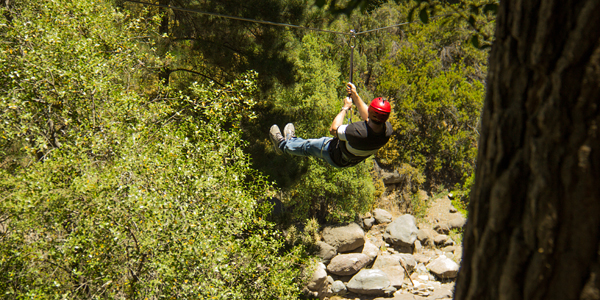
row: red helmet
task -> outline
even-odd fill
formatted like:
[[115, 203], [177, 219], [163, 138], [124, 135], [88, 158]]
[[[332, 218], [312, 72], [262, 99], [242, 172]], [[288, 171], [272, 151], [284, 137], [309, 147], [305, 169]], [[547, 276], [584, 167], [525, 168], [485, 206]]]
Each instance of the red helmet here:
[[369, 106], [368, 110], [369, 114], [369, 118], [374, 120], [376, 122], [380, 122], [382, 123], [388, 120], [391, 111], [391, 107], [390, 102], [381, 97], [379, 97], [372, 100]]

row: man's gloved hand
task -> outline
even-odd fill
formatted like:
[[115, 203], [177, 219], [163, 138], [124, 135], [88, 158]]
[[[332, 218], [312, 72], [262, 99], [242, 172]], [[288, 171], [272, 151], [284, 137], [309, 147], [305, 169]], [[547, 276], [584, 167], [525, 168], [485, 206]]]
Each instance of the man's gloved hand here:
[[348, 82], [347, 85], [347, 91], [349, 96], [353, 96], [357, 94], [356, 88], [354, 84], [350, 82]]
[[346, 109], [351, 109], [353, 104], [353, 101], [351, 97], [347, 97], [345, 98], [344, 99], [344, 103], [343, 108]]

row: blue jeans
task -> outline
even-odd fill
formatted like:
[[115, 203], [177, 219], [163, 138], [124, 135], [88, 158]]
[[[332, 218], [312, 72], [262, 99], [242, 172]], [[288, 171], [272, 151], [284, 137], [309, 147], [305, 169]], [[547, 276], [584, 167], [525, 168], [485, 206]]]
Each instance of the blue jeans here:
[[331, 158], [329, 154], [328, 148], [330, 141], [333, 139], [329, 137], [324, 137], [317, 139], [304, 139], [293, 137], [288, 140], [284, 141], [279, 144], [279, 148], [285, 153], [298, 156], [310, 156], [322, 159], [332, 166], [336, 168], [340, 168], [340, 166], [336, 165]]

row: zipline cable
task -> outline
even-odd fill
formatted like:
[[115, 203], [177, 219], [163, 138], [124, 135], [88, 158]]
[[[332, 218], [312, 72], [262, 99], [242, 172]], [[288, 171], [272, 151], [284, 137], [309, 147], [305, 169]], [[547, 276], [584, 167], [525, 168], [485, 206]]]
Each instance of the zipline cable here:
[[[330, 33], [351, 36], [350, 41], [350, 46], [351, 50], [350, 57], [350, 63], [349, 82], [353, 82], [353, 55], [356, 44], [356, 36], [377, 31], [401, 26], [416, 22], [416, 21], [402, 23], [379, 28], [372, 29], [360, 32], [352, 30], [348, 33], [308, 27], [283, 23], [269, 21], [265, 21], [246, 18], [230, 16], [214, 13], [200, 11], [198, 10], [175, 7], [169, 5], [165, 5], [133, 0], [123, 0], [126, 2], [136, 3], [146, 5], [165, 8], [175, 10], [194, 13], [230, 19], [255, 23], [277, 26], [289, 27], [293, 28]], [[348, 117], [348, 124], [352, 123], [351, 116], [353, 112], [351, 108]], [[347, 96], [351, 98], [351, 91]]]
[[136, 3], [146, 5], [160, 7], [175, 10], [194, 13], [230, 19], [243, 21], [262, 24], [295, 28], [300, 29], [316, 31], [337, 34], [354, 36], [368, 33], [381, 30], [400, 26], [405, 25], [416, 22], [416, 21], [402, 23], [360, 32], [352, 32], [350, 33], [334, 31], [322, 29], [289, 24], [269, 21], [265, 21], [246, 18], [231, 16], [208, 12], [171, 6], [167, 5], [156, 4], [147, 2], [132, 0], [123, 0], [126, 2]]
[[[355, 30], [351, 30], [350, 32], [352, 35], [350, 40], [350, 44], [349, 44], [351, 49], [350, 56], [350, 65], [349, 78], [349, 82], [353, 83], [353, 59], [354, 49], [356, 45], [356, 39]], [[348, 113], [348, 125], [352, 123], [351, 115], [352, 117], [352, 109], [351, 107]], [[351, 100], [351, 92], [349, 92], [347, 97]]]

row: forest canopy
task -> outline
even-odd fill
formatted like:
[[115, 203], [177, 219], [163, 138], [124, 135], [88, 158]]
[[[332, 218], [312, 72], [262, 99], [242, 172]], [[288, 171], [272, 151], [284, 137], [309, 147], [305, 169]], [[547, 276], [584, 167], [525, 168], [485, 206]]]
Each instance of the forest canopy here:
[[[431, 18], [427, 24], [408, 20], [415, 3], [379, 2], [350, 16], [330, 14], [326, 9], [304, 1], [237, 1], [191, 1], [186, 8], [342, 32], [361, 31], [404, 23], [408, 24], [358, 36], [353, 54], [354, 82], [365, 102], [379, 95], [390, 100], [394, 112], [390, 120], [395, 132], [390, 143], [374, 157], [352, 169], [336, 170], [315, 159], [275, 155], [266, 134], [271, 124], [295, 123], [297, 135], [307, 137], [327, 136], [330, 122], [341, 106], [349, 71], [350, 36], [262, 25], [119, 1], [14, 0], [0, 7], [0, 88], [0, 197], [0, 291], [3, 298], [151, 298], [298, 299], [304, 278], [303, 271], [316, 222], [344, 222], [370, 210], [386, 191], [379, 178], [373, 175], [373, 164], [401, 173], [405, 179], [393, 201], [408, 201], [420, 189], [452, 188], [465, 192], [473, 173], [478, 134], [478, 123], [485, 86], [486, 52], [472, 46], [473, 26], [459, 18]], [[271, 198], [276, 196], [287, 207], [285, 220], [272, 217]], [[290, 236], [290, 224], [304, 229], [303, 236]], [[160, 0], [154, 3], [181, 6], [180, 1]], [[456, 13], [457, 8], [441, 8], [439, 15]], [[485, 14], [478, 22], [487, 22]]]

